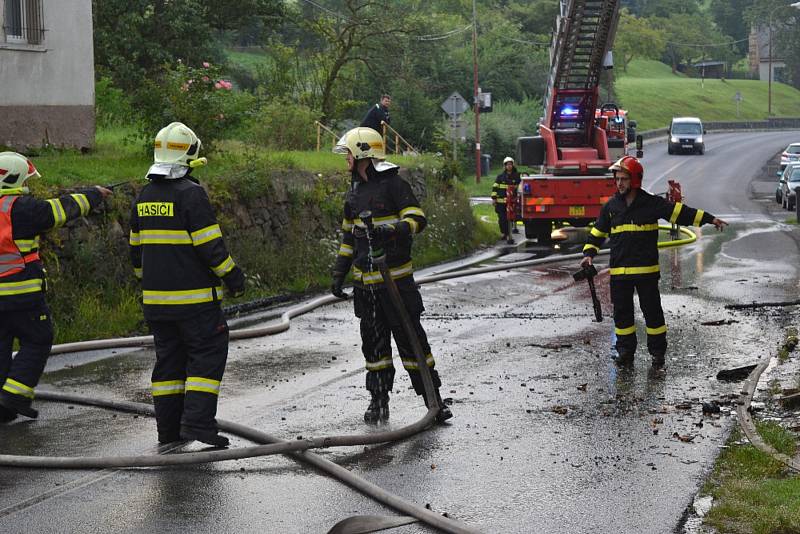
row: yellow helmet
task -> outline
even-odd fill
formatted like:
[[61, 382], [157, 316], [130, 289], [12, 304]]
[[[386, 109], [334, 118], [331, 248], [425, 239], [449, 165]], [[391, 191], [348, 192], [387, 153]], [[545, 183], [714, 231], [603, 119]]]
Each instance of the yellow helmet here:
[[191, 161], [198, 159], [201, 146], [201, 142], [193, 131], [181, 122], [173, 122], [159, 131], [155, 138], [154, 151], [154, 163], [173, 164], [189, 166]]
[[376, 131], [370, 128], [364, 127], [358, 127], [350, 130], [341, 137], [333, 149], [333, 153], [345, 154], [349, 151], [353, 156], [357, 160], [369, 158], [382, 159], [386, 158], [385, 148], [382, 136]]
[[32, 176], [40, 177], [41, 176], [30, 160], [21, 154], [14, 152], [2, 152], [0, 155], [0, 191], [4, 190], [17, 189], [27, 192], [27, 188], [23, 187], [26, 180]]

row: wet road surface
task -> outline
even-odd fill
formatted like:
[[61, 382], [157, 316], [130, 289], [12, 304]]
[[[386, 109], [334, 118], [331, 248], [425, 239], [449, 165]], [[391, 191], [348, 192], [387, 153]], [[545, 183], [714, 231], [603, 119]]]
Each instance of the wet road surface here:
[[[687, 202], [731, 221], [733, 226], [722, 235], [705, 228], [697, 244], [661, 254], [663, 300], [669, 331], [668, 371], [662, 375], [651, 374], [638, 315], [640, 346], [634, 371], [619, 372], [610, 361], [613, 330], [606, 275], [598, 280], [606, 321], [594, 323], [587, 289], [571, 281], [574, 262], [476, 276], [423, 286], [427, 311], [423, 318], [455, 417], [449, 423], [398, 444], [318, 451], [325, 456], [384, 488], [492, 533], [565, 532], [673, 533], [733, 423], [728, 402], [739, 387], [714, 380], [717, 370], [755, 362], [768, 356], [782, 336], [785, 319], [780, 310], [733, 312], [724, 309], [724, 303], [795, 298], [797, 285], [795, 232], [767, 189], [772, 178], [760, 174], [763, 163], [800, 134], [782, 133], [709, 135], [706, 156], [669, 156], [652, 142], [645, 158], [645, 186], [658, 193], [666, 175], [681, 182]], [[0, 532], [135, 532], [152, 531], [322, 533], [348, 515], [395, 513], [335, 481], [281, 456], [193, 467], [79, 472], [4, 469], [0, 484]], [[232, 342], [218, 416], [286, 438], [369, 432], [361, 417], [367, 403], [357, 324], [348, 301], [297, 318], [288, 332], [270, 338]], [[153, 452], [156, 427], [151, 419], [90, 408], [41, 402], [38, 422], [16, 422], [1, 428], [4, 454], [90, 455]], [[54, 357], [42, 385], [93, 396], [148, 402], [152, 351], [119, 352], [111, 358], [90, 362], [69, 356]], [[390, 429], [421, 418], [424, 410], [398, 361]], [[704, 419], [700, 403], [712, 399], [722, 401], [723, 416]], [[396, 528], [397, 533], [430, 532], [420, 525]], [[719, 326], [699, 325], [720, 318], [737, 322]]]

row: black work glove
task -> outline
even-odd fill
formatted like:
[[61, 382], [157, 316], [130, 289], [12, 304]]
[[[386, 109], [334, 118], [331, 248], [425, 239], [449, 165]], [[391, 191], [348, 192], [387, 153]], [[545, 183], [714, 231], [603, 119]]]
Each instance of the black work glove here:
[[359, 226], [354, 226], [352, 230], [352, 233], [354, 237], [358, 239], [365, 238], [367, 237], [367, 233], [366, 228]]
[[376, 226], [372, 233], [372, 238], [378, 241], [382, 241], [384, 242], [396, 236], [397, 230], [394, 224], [386, 224], [384, 225]]
[[342, 299], [347, 299], [348, 295], [344, 292], [342, 288], [344, 281], [344, 275], [340, 273], [334, 273], [332, 279], [333, 281], [331, 287], [331, 294], [336, 297]]

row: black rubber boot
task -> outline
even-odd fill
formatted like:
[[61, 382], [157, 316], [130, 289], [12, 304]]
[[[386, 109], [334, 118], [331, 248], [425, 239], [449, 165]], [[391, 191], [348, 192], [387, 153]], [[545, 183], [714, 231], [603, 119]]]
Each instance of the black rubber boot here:
[[518, 234], [520, 233], [518, 228], [516, 228], [516, 225], [512, 231], [513, 234]]
[[182, 440], [195, 440], [215, 447], [222, 448], [228, 447], [230, 443], [229, 439], [226, 437], [218, 434], [217, 432], [208, 430], [202, 431], [185, 427], [181, 427], [180, 438]]
[[[443, 401], [441, 397], [438, 388], [435, 391], [435, 396], [440, 409], [436, 417], [436, 422], [442, 423], [448, 420], [453, 417], [453, 415], [450, 409]], [[423, 393], [423, 397], [425, 400], [426, 407], [430, 408], [427, 398]]]
[[660, 370], [665, 368], [665, 353], [656, 353], [651, 355], [652, 357], [651, 363], [654, 369]]
[[0, 405], [8, 411], [34, 419], [38, 418], [38, 411], [32, 408], [29, 402], [14, 402], [3, 396], [0, 396]]
[[634, 363], [634, 352], [619, 352], [615, 360], [616, 365], [622, 367], [632, 367]]
[[388, 392], [371, 392], [372, 397], [369, 405], [364, 415], [364, 422], [372, 424], [379, 422], [386, 422], [389, 418], [389, 396]]
[[0, 423], [5, 423], [13, 421], [17, 418], [17, 413], [2, 406], [0, 406]]

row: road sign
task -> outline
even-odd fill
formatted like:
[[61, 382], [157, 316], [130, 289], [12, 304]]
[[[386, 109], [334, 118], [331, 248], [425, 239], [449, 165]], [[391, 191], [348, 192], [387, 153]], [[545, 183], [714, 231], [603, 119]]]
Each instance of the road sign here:
[[441, 108], [452, 118], [465, 112], [470, 107], [466, 100], [457, 92], [453, 92], [441, 105]]

